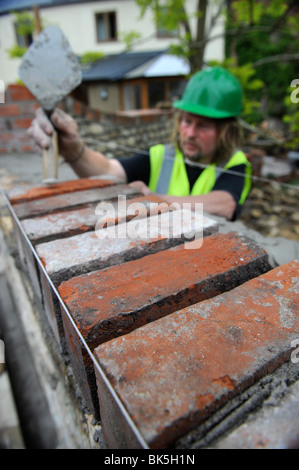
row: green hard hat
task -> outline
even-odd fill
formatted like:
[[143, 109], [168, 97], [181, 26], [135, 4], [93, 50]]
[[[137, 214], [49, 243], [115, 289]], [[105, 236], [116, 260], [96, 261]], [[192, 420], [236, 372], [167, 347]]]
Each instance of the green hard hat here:
[[242, 89], [238, 80], [229, 72], [222, 67], [216, 66], [196, 73], [191, 77], [185, 89], [182, 99], [174, 102], [173, 106], [178, 109], [188, 112], [212, 118], [220, 118], [235, 117], [240, 115], [242, 110]]

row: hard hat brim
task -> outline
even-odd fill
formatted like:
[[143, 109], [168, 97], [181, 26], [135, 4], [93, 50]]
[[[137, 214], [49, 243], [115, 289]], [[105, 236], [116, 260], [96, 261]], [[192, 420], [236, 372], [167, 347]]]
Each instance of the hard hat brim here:
[[188, 113], [199, 115], [206, 117], [218, 119], [224, 118], [235, 117], [239, 116], [241, 114], [241, 110], [240, 109], [240, 113], [229, 113], [228, 111], [212, 109], [208, 107], [201, 105], [191, 103], [187, 103], [183, 100], [178, 100], [173, 103], [173, 107], [174, 107], [183, 111], [190, 112]]

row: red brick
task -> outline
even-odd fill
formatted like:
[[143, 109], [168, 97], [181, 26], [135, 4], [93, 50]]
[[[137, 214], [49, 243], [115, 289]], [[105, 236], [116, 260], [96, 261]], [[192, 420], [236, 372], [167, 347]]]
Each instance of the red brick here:
[[31, 100], [35, 100], [35, 98], [29, 90], [24, 86], [15, 84], [12, 84], [8, 86], [8, 90], [11, 102], [12, 101], [20, 101]]
[[21, 151], [24, 152], [32, 152], [34, 149], [34, 147], [30, 145], [26, 145], [24, 146], [25, 145], [21, 146]]
[[[98, 345], [171, 313], [179, 309], [221, 293], [269, 269], [266, 253], [258, 247], [251, 240], [241, 237], [232, 232], [228, 234], [211, 235], [203, 240], [202, 248], [193, 250], [180, 246], [116, 266], [73, 278], [61, 284], [58, 288], [61, 298], [65, 303], [84, 338], [92, 349]], [[94, 398], [93, 381], [89, 364], [83, 364], [87, 357], [83, 348], [81, 355], [77, 354], [81, 347], [64, 312], [62, 312], [63, 319], [76, 375], [83, 386], [83, 393], [91, 409], [93, 409]]]
[[[110, 229], [114, 229], [120, 222], [122, 227], [127, 227], [123, 220], [130, 221], [136, 210], [138, 211], [138, 216], [144, 218], [144, 224], [138, 219], [138, 223], [141, 228], [140, 236], [145, 235], [139, 240], [131, 240], [128, 236], [120, 240], [113, 238], [104, 239], [93, 232], [99, 216], [96, 212], [95, 206], [73, 211], [68, 211], [39, 218], [23, 220], [22, 225], [29, 238], [36, 246], [36, 250], [48, 274], [56, 285], [76, 275], [93, 271], [143, 256], [181, 243], [185, 240], [190, 240], [188, 233], [193, 237], [198, 234], [201, 244], [201, 238], [217, 231], [218, 223], [206, 217], [201, 218], [192, 213], [189, 222], [185, 221], [179, 229], [182, 236], [174, 238], [168, 229], [163, 237], [151, 238], [142, 230], [144, 225], [147, 227], [154, 221], [161, 229], [161, 235], [163, 232], [163, 228], [170, 218], [165, 212], [169, 209], [169, 205], [156, 196], [143, 196], [128, 200], [124, 199], [121, 204], [110, 202], [112, 210], [108, 217], [109, 224], [112, 219], [116, 226], [98, 229], [107, 234]], [[61, 322], [60, 310], [56, 308], [54, 300], [45, 288], [44, 297], [44, 303], [47, 310], [57, 317], [57, 323]], [[57, 238], [50, 242], [40, 243], [41, 239], [48, 237]], [[77, 231], [82, 232], [77, 236], [71, 236]], [[66, 239], [56, 239], [60, 237], [68, 235]], [[106, 213], [103, 222], [107, 222]], [[89, 233], [81, 233], [90, 229]], [[181, 220], [181, 211], [178, 211]]]
[[30, 127], [32, 120], [32, 118], [18, 118], [20, 119], [15, 119], [13, 124], [14, 128], [19, 129], [28, 129]]
[[[141, 216], [144, 220], [138, 219], [139, 238], [132, 240], [129, 235], [118, 239], [115, 235], [114, 228], [121, 227], [121, 234], [134, 220], [117, 225], [117, 222], [121, 222], [121, 218], [126, 217], [126, 210], [122, 215], [122, 206], [116, 207], [116, 214], [112, 210], [112, 215], [116, 216], [116, 225], [111, 227], [97, 229], [106, 235], [112, 232], [113, 238], [105, 239], [93, 231], [64, 239], [59, 239], [44, 243], [36, 244], [36, 251], [41, 260], [46, 271], [56, 286], [63, 281], [80, 274], [87, 273], [138, 258], [182, 243], [195, 237], [196, 243], [201, 244], [202, 238], [216, 232], [218, 228], [217, 222], [200, 215], [189, 213], [188, 220], [183, 220], [182, 213], [186, 217], [186, 212], [179, 210], [175, 213], [180, 216], [174, 218], [175, 234], [171, 233], [168, 226], [171, 219], [165, 212], [169, 207], [166, 203], [161, 204], [160, 198], [146, 196], [148, 197], [134, 198], [128, 201], [124, 200], [128, 207], [128, 219], [133, 214], [137, 207], [142, 210]], [[84, 208], [82, 209], [83, 227], [79, 227], [80, 222], [77, 218], [78, 210], [73, 212], [76, 218], [67, 220], [65, 224], [63, 217], [55, 220], [56, 214], [48, 217], [52, 220], [45, 227], [46, 231], [42, 234], [44, 219], [39, 218], [37, 224], [39, 228], [38, 233], [34, 219], [22, 221], [23, 227], [31, 240], [35, 236], [45, 236], [45, 233], [50, 233], [49, 227], [53, 221], [53, 229], [63, 230], [64, 225], [76, 224], [78, 229], [83, 230], [92, 220], [89, 213], [89, 222]], [[61, 321], [60, 310], [55, 308], [55, 298], [51, 299], [46, 291], [44, 301], [47, 309], [57, 317], [57, 324]], [[150, 238], [150, 224], [160, 228], [160, 236]], [[150, 211], [150, 215], [145, 211], [148, 204]], [[64, 216], [60, 212], [57, 216]], [[157, 210], [162, 212], [156, 215]], [[114, 206], [110, 201], [109, 205]], [[68, 217], [70, 212], [66, 212]]]
[[5, 142], [5, 143], [9, 141], [14, 138], [14, 134], [10, 133], [1, 133], [0, 136], [1, 142]]
[[[54, 239], [70, 237], [79, 234], [94, 230], [99, 218], [97, 214], [97, 204], [92, 204], [85, 208], [51, 214], [40, 217], [36, 217], [31, 219], [23, 219], [22, 225], [27, 235], [34, 244], [47, 242]], [[125, 201], [127, 206], [136, 203], [142, 203], [147, 210], [144, 216], [148, 215], [150, 210], [150, 204], [155, 203], [160, 205], [163, 201], [159, 197], [153, 196], [142, 196], [137, 198], [133, 198]], [[126, 213], [122, 214], [118, 214], [118, 202], [112, 202], [111, 204], [114, 209], [114, 214], [116, 218], [107, 218], [107, 224], [111, 223], [115, 224], [123, 222], [132, 218], [132, 214], [130, 215]]]
[[19, 110], [19, 106], [16, 104], [1, 104], [0, 107], [0, 116], [18, 116], [20, 111]]
[[[268, 272], [226, 293], [186, 308], [138, 329], [131, 333], [101, 345], [95, 349], [94, 353], [103, 371], [149, 447], [156, 448], [165, 448], [203, 421], [222, 405], [262, 377], [272, 372], [290, 358], [292, 349], [291, 342], [298, 337], [299, 331], [298, 261], [294, 261]], [[127, 430], [110, 427], [110, 419], [117, 424], [117, 410], [104, 405], [111, 402], [111, 397], [105, 395], [100, 374], [97, 374], [100, 405], [104, 435], [109, 447], [117, 448], [120, 441], [119, 435], [125, 434]], [[135, 446], [133, 441], [129, 448]]]
[[109, 186], [114, 184], [114, 181], [108, 179], [94, 178], [84, 178], [73, 180], [60, 182], [47, 186], [33, 186], [27, 187], [21, 186], [12, 188], [7, 194], [12, 205], [44, 198], [60, 194], [69, 193], [75, 191], [80, 191], [89, 189]]
[[[36, 250], [47, 272], [56, 285], [63, 281], [78, 275], [135, 259], [174, 246], [181, 244], [195, 236], [200, 245], [203, 236], [209, 235], [217, 230], [218, 226], [216, 222], [212, 220], [186, 210], [177, 210], [170, 214], [164, 213], [146, 218], [144, 217], [104, 228], [100, 217], [95, 230], [70, 237], [47, 242], [36, 245]], [[168, 222], [174, 220], [173, 224]]]
[[128, 197], [133, 196], [138, 191], [121, 184], [120, 185], [100, 187], [91, 189], [69, 192], [46, 197], [42, 199], [37, 199], [17, 204], [14, 205], [14, 209], [19, 219], [34, 217], [69, 209], [100, 201], [112, 199], [117, 199], [117, 195], [124, 194]]

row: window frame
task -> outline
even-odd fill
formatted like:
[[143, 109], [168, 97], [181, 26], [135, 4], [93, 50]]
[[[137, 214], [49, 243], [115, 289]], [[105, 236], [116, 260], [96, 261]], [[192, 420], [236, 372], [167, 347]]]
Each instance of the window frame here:
[[[178, 24], [177, 29], [172, 31], [164, 29], [160, 26], [159, 25], [159, 21], [156, 21], [156, 35], [157, 39], [175, 39], [180, 37], [180, 28]], [[161, 10], [163, 10], [163, 13], [167, 14], [168, 10], [167, 7], [161, 7]]]
[[[95, 13], [95, 21], [96, 35], [96, 39], [97, 43], [115, 42], [118, 40], [118, 36], [117, 31], [118, 31], [117, 24], [117, 12], [115, 11], [105, 11], [103, 12], [99, 12]], [[98, 25], [98, 19], [99, 17], [103, 17], [104, 21], [105, 35], [105, 39], [101, 39], [99, 36]], [[114, 22], [115, 36], [114, 38], [111, 34], [111, 30], [109, 18], [109, 15], [114, 15]]]

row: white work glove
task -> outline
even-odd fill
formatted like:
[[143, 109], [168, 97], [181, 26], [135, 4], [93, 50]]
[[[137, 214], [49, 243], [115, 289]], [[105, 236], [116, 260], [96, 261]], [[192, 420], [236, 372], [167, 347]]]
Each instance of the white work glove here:
[[58, 137], [59, 154], [67, 161], [70, 163], [77, 160], [83, 148], [83, 143], [81, 139], [76, 121], [70, 116], [58, 108], [55, 109], [51, 116], [51, 122], [41, 108], [37, 108], [35, 119], [32, 122], [28, 132], [29, 135], [33, 140], [38, 151], [40, 152], [44, 149], [48, 149], [50, 144], [51, 138], [55, 127]]

